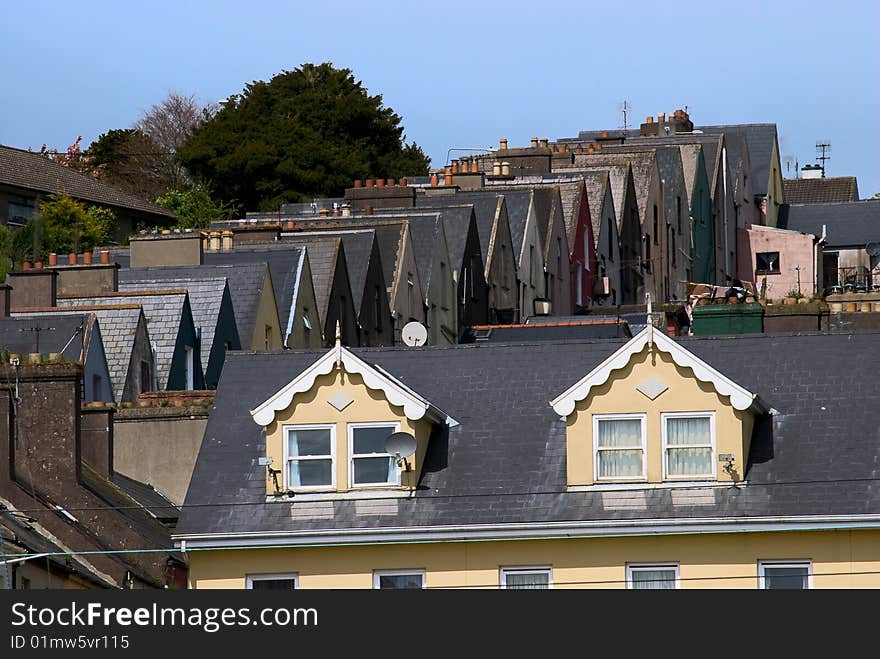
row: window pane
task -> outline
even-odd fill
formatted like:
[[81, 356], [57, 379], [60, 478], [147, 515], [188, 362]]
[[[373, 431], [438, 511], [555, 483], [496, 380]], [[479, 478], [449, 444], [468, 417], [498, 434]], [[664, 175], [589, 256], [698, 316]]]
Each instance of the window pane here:
[[332, 481], [331, 477], [332, 461], [329, 459], [321, 459], [317, 460], [294, 460], [290, 462], [289, 484], [293, 487], [331, 485]]
[[291, 590], [295, 589], [295, 579], [254, 579], [251, 583], [251, 589], [256, 590], [281, 591]]
[[394, 431], [394, 426], [387, 426], [383, 427], [353, 428], [353, 454], [386, 453], [385, 446], [385, 441]]
[[631, 589], [675, 589], [675, 569], [662, 568], [660, 569], [640, 569], [631, 571]]
[[806, 566], [798, 567], [774, 567], [764, 566], [764, 585], [765, 589], [808, 589], [808, 569]]
[[710, 428], [710, 419], [707, 417], [695, 417], [691, 418], [673, 417], [667, 419], [667, 441], [668, 445], [707, 445], [711, 444]]
[[642, 452], [639, 448], [638, 450], [619, 450], [601, 451], [598, 453], [599, 467], [598, 472], [600, 477], [604, 478], [609, 477], [640, 477], [642, 474]]
[[507, 589], [549, 589], [549, 573], [531, 572], [525, 573], [509, 572], [505, 574], [505, 584]]
[[354, 476], [353, 483], [358, 484], [383, 483], [396, 482], [396, 465], [393, 458], [385, 457], [378, 457], [374, 458], [357, 458], [353, 460], [354, 472]]
[[397, 574], [393, 575], [379, 575], [379, 589], [419, 589], [423, 588], [423, 575], [419, 574]]
[[290, 457], [301, 456], [324, 455], [330, 455], [331, 451], [330, 429], [298, 429], [289, 431], [289, 453]]
[[598, 421], [598, 447], [624, 447], [631, 448], [640, 447], [642, 439], [641, 434], [641, 419], [604, 419]]
[[711, 448], [669, 448], [667, 451], [667, 457], [668, 461], [667, 468], [669, 476], [686, 476], [709, 475], [712, 473]]

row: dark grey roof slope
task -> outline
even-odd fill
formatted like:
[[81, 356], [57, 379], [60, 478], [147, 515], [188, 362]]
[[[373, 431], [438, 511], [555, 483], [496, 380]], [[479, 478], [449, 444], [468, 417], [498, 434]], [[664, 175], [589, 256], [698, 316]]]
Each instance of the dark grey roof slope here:
[[114, 472], [109, 480], [116, 485], [158, 519], [165, 521], [176, 521], [180, 510], [172, 501], [159, 492], [151, 485], [130, 478], [118, 472]]
[[807, 178], [797, 179], [783, 179], [784, 200], [787, 204], [831, 203], [850, 202], [858, 200], [857, 177], [835, 177], [811, 179]]
[[[420, 283], [423, 293], [427, 297], [434, 261], [434, 256], [438, 248], [438, 242], [443, 231], [443, 221], [440, 213], [429, 215], [410, 221], [409, 226], [410, 235]], [[454, 209], [444, 209], [443, 217], [449, 215], [444, 211], [449, 211]]]
[[265, 279], [267, 266], [264, 262], [217, 265], [153, 267], [129, 269], [123, 268], [119, 270], [120, 287], [126, 281], [149, 280], [165, 280], [205, 278], [225, 278], [228, 284], [237, 326], [244, 345], [252, 338], [260, 301], [260, 297]]
[[[460, 192], [454, 195], [435, 195], [417, 194], [416, 199], [417, 206], [421, 208], [441, 208], [448, 209], [444, 214], [444, 225], [449, 253], [457, 268], [464, 253], [467, 237], [467, 229], [470, 220], [467, 206], [472, 206], [484, 262], [487, 260], [490, 240], [497, 210], [499, 194], [490, 190], [473, 192]], [[452, 210], [457, 207], [458, 211]]]
[[[139, 304], [127, 304], [117, 305], [109, 302], [101, 306], [95, 306], [84, 309], [82, 305], [77, 308], [58, 307], [52, 310], [51, 317], [61, 316], [78, 317], [85, 312], [95, 315], [98, 320], [115, 401], [120, 402], [123, 397], [139, 323], [143, 312]], [[31, 316], [31, 314], [13, 312], [13, 316], [22, 318]], [[149, 328], [146, 334], [149, 338]]]
[[475, 326], [467, 328], [460, 343], [529, 343], [537, 341], [560, 341], [573, 340], [631, 338], [631, 334], [626, 322], [568, 321], [563, 320], [557, 323], [533, 323], [513, 325]]
[[60, 165], [37, 153], [0, 145], [0, 184], [14, 186], [48, 193], [61, 192], [78, 199], [96, 203], [115, 206], [166, 217], [170, 219], [176, 217], [172, 212], [107, 184], [97, 179], [80, 173], [68, 167]]
[[[84, 358], [84, 336], [91, 322], [88, 314], [60, 315], [55, 314], [6, 317], [0, 317], [0, 353], [4, 350], [21, 355], [38, 352], [44, 355], [51, 353], [61, 353], [65, 359], [82, 362]], [[37, 351], [37, 340], [40, 344]]]
[[299, 243], [299, 245], [305, 247], [309, 262], [318, 312], [322, 323], [326, 322], [334, 278], [339, 264], [338, 258], [340, 253], [344, 254], [342, 242], [338, 237], [330, 240]]
[[121, 293], [116, 295], [106, 294], [90, 297], [58, 298], [58, 306], [71, 308], [113, 305], [141, 305], [146, 320], [150, 338], [155, 347], [154, 353], [157, 380], [164, 385], [168, 380], [173, 356], [184, 313], [184, 308], [189, 305], [187, 291], [169, 291], [164, 291]]
[[[233, 251], [205, 252], [203, 261], [209, 265], [236, 265], [258, 263], [265, 263], [269, 269], [279, 317], [280, 327], [286, 328], [292, 310], [294, 297], [297, 290], [303, 257], [302, 248], [292, 244], [280, 243], [278, 244], [235, 247]], [[240, 326], [240, 336], [253, 336], [243, 332]]]
[[732, 133], [740, 133], [745, 135], [748, 151], [748, 155], [753, 178], [752, 186], [755, 194], [767, 196], [772, 152], [777, 138], [777, 131], [776, 124], [770, 123], [761, 123], [759, 124], [748, 124], [701, 126], [695, 129], [707, 134]]
[[824, 224], [827, 232], [826, 247], [845, 247], [864, 248], [868, 242], [880, 242], [880, 200], [865, 200], [847, 203], [783, 205], [779, 208], [778, 228], [793, 230], [820, 236]]
[[145, 278], [136, 280], [132, 278], [125, 280], [120, 279], [119, 288], [121, 292], [168, 290], [188, 290], [194, 326], [201, 329], [201, 362], [207, 367], [212, 348], [227, 284], [225, 278], [195, 277], [182, 279], [171, 279]]
[[[594, 247], [598, 245], [602, 228], [603, 212], [607, 191], [610, 184], [610, 174], [606, 171], [596, 171], [588, 172], [584, 171], [582, 174], [587, 193], [588, 202], [590, 209], [593, 233]], [[615, 216], [614, 202], [612, 197], [611, 212]]]
[[249, 413], [324, 353], [294, 350], [283, 353], [232, 353], [227, 361], [178, 527], [178, 533], [218, 533], [591, 520], [758, 517], [794, 515], [880, 513], [880, 394], [871, 384], [880, 368], [879, 333], [848, 334], [752, 335], [679, 339], [689, 350], [748, 390], [757, 393], [777, 413], [756, 421], [744, 486], [710, 489], [714, 505], [693, 505], [674, 497], [670, 488], [646, 488], [633, 494], [645, 505], [623, 506], [609, 502], [601, 490], [569, 491], [566, 484], [565, 425], [548, 403], [623, 345], [623, 341], [537, 342], [527, 345], [494, 344], [410, 349], [354, 349], [360, 359], [379, 365], [461, 424], [432, 436], [416, 496], [398, 501], [379, 515], [366, 513], [352, 501], [333, 501], [333, 518], [291, 515], [304, 502], [265, 503], [265, 470], [256, 459], [262, 455], [264, 439]]

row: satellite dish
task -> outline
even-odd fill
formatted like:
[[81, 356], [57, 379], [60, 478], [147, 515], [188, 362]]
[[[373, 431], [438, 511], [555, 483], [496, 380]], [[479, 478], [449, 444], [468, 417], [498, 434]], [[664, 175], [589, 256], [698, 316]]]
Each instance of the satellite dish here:
[[397, 432], [390, 435], [385, 441], [385, 448], [386, 452], [394, 456], [399, 460], [404, 459], [414, 454], [417, 447], [417, 443], [414, 436], [405, 432]]
[[870, 242], [866, 246], [866, 250], [867, 254], [871, 257], [875, 257], [880, 256], [880, 242]]
[[401, 337], [405, 345], [413, 347], [424, 345], [427, 339], [427, 330], [424, 325], [416, 321], [411, 321], [402, 328]]

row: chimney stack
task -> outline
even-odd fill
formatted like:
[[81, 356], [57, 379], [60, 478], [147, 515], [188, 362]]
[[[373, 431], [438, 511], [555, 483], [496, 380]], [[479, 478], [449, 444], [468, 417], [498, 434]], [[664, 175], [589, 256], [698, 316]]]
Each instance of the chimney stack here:
[[508, 140], [505, 138], [501, 138], [499, 141], [499, 150], [506, 150], [508, 147]]
[[55, 307], [57, 296], [57, 282], [58, 272], [52, 268], [40, 269], [27, 268], [25, 263], [21, 271], [10, 272], [8, 276], [10, 285], [12, 289], [10, 307], [15, 308]]

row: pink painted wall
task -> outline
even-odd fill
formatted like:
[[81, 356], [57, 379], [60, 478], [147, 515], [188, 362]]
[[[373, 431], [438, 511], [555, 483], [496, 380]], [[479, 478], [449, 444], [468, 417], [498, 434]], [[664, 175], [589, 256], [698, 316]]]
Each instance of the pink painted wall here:
[[[765, 275], [755, 275], [757, 253], [770, 252], [779, 252], [779, 274], [766, 274], [767, 298], [774, 301], [781, 301], [790, 290], [798, 290], [798, 267], [800, 271], [800, 291], [808, 297], [822, 290], [821, 271], [821, 246], [814, 246], [815, 236], [798, 232], [778, 229], [766, 226], [752, 225], [748, 229], [737, 229], [738, 253], [742, 256], [738, 275], [741, 280], [754, 282], [759, 294]], [[742, 258], [748, 254], [748, 260]]]

